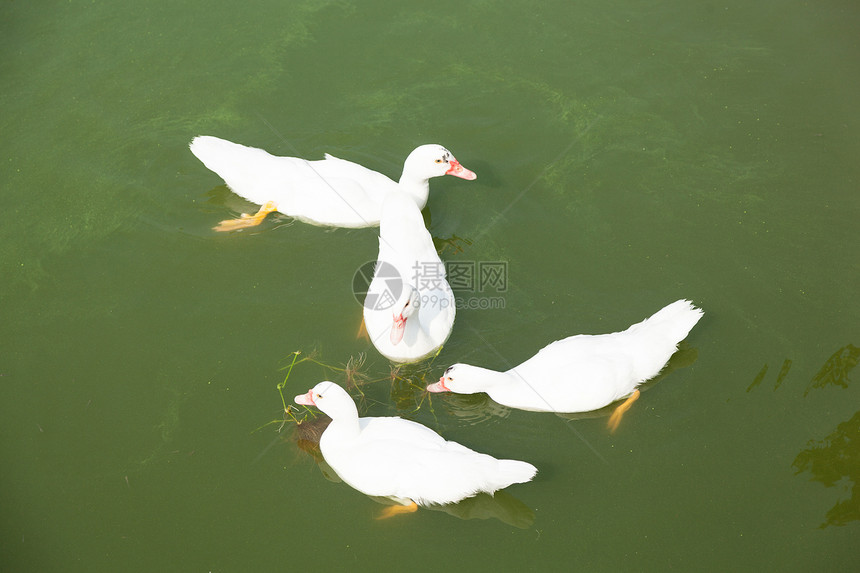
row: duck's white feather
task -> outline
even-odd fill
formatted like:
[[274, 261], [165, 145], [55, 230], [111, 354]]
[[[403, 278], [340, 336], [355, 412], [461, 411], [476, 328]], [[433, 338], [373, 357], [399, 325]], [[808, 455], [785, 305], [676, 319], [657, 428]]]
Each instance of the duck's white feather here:
[[[450, 153], [441, 146], [429, 145], [417, 147], [407, 159], [399, 182], [355, 163], [326, 154], [323, 160], [307, 160], [299, 158], [275, 156], [261, 149], [246, 146], [210, 136], [198, 136], [190, 144], [191, 151], [208, 168], [218, 174], [237, 195], [257, 204], [274, 203], [279, 212], [314, 224], [347, 227], [361, 227], [378, 225], [383, 201], [389, 193], [399, 192], [409, 197], [422, 209], [426, 203], [429, 191], [428, 178], [444, 175], [452, 164], [459, 165]], [[474, 178], [474, 174], [465, 168], [455, 173], [459, 177]]]
[[[396, 362], [413, 362], [432, 354], [439, 349], [451, 333], [456, 313], [456, 306], [453, 292], [446, 279], [445, 267], [437, 253], [430, 234], [425, 227], [420, 211], [414, 202], [400, 194], [390, 194], [383, 205], [380, 229], [379, 252], [375, 274], [369, 287], [364, 310], [364, 320], [369, 337], [381, 354]], [[393, 323], [393, 315], [400, 311], [398, 301], [410, 289], [415, 289], [420, 300], [420, 306], [416, 314], [408, 318], [402, 340], [392, 344], [390, 333]], [[391, 280], [391, 269], [396, 271], [400, 283]]]
[[446, 440], [432, 430], [418, 423], [396, 417], [359, 417], [352, 398], [339, 386], [330, 382], [321, 382], [305, 396], [314, 397], [314, 404], [333, 419], [320, 440], [320, 449], [326, 461], [344, 482], [367, 495], [393, 498], [407, 504], [409, 499], [420, 505], [453, 503], [482, 492], [491, 493], [510, 485], [530, 481], [537, 471], [530, 463], [514, 460], [498, 460], [488, 455], [476, 452], [458, 443]]
[[442, 382], [432, 385], [431, 390], [441, 391], [441, 383], [450, 391], [463, 393], [486, 392], [494, 401], [510, 407], [533, 411], [580, 412], [595, 410], [631, 394], [637, 386], [657, 375], [702, 315], [702, 311], [686, 300], [679, 300], [665, 307], [649, 318], [620, 332], [598, 335], [576, 335], [551, 343], [525, 362], [505, 372], [500, 372], [458, 363], [447, 370]]

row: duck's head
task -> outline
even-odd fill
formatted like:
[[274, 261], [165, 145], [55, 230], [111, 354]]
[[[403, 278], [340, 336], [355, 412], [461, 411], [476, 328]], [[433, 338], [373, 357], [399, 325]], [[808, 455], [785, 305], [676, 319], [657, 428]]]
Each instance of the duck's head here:
[[417, 178], [425, 179], [445, 175], [451, 175], [468, 180], [476, 179], [476, 174], [462, 166], [446, 148], [437, 144], [429, 144], [420, 146], [411, 152], [404, 163], [404, 173]]
[[404, 335], [406, 327], [406, 321], [418, 311], [420, 307], [420, 295], [419, 291], [410, 285], [406, 285], [402, 294], [397, 302], [393, 307], [393, 320], [390, 332], [390, 341], [392, 345], [397, 345], [402, 339]]
[[456, 364], [447, 368], [437, 383], [427, 385], [426, 390], [433, 393], [452, 392], [462, 394], [471, 394], [485, 391], [485, 387], [482, 383], [483, 376], [479, 375], [485, 370], [474, 366], [463, 364]]
[[340, 386], [330, 381], [322, 381], [316, 385], [305, 394], [296, 396], [294, 399], [297, 404], [309, 406], [315, 406], [324, 413], [333, 419], [336, 419], [348, 416], [357, 416], [357, 410], [354, 401], [346, 391]]

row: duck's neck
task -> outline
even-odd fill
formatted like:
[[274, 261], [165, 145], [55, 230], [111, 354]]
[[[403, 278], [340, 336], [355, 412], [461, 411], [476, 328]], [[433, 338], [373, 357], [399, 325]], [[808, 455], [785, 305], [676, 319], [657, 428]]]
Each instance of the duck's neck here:
[[468, 373], [469, 387], [474, 389], [477, 392], [485, 392], [489, 394], [500, 388], [503, 388], [511, 385], [513, 381], [508, 373], [475, 366], [468, 365]]
[[524, 382], [515, 372], [510, 371], [502, 372], [479, 367], [471, 366], [469, 372], [470, 386], [477, 388], [486, 393], [495, 401], [501, 404], [510, 406], [512, 403], [511, 396], [516, 396], [517, 392], [521, 389]]
[[323, 440], [340, 444], [350, 443], [349, 441], [356, 438], [360, 432], [360, 426], [358, 412], [354, 403], [350, 400], [343, 410], [338, 412], [332, 417], [332, 421], [326, 429], [320, 441], [322, 447]]
[[399, 181], [400, 190], [410, 196], [422, 210], [426, 204], [429, 194], [429, 179], [420, 179], [410, 175], [408, 170], [404, 169]]
[[426, 326], [421, 322], [419, 313], [416, 313], [408, 319], [405, 333], [399, 345], [403, 345], [411, 349], [410, 353], [421, 352], [430, 352], [436, 344], [428, 332]]

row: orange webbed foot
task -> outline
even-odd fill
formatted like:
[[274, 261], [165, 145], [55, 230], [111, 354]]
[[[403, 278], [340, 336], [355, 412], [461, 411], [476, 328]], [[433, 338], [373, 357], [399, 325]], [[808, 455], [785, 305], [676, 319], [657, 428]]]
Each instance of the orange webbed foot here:
[[640, 396], [640, 392], [637, 388], [627, 399], [627, 400], [617, 407], [610, 417], [608, 422], [608, 426], [611, 433], [614, 433], [618, 426], [624, 413], [629, 410], [632, 405]]
[[395, 505], [386, 507], [376, 519], [379, 520], [389, 518], [399, 514], [416, 512], [418, 508], [416, 502], [412, 502], [408, 505]]
[[243, 213], [240, 218], [223, 220], [213, 229], [219, 232], [225, 232], [259, 225], [265, 218], [269, 214], [277, 210], [276, 204], [270, 201], [263, 205], [256, 214], [251, 215]]
[[369, 340], [369, 335], [367, 331], [364, 319], [362, 318], [359, 328], [356, 334], [356, 339], [362, 339]]

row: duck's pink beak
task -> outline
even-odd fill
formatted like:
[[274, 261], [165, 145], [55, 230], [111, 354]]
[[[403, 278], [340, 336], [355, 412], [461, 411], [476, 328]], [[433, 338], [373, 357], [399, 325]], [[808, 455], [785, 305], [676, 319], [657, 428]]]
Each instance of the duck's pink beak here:
[[312, 390], [309, 390], [305, 395], [299, 395], [294, 398], [294, 401], [298, 404], [309, 406], [314, 406], [315, 404], [312, 394]]
[[392, 345], [397, 345], [402, 339], [404, 335], [405, 331], [406, 318], [403, 318], [402, 314], [394, 317], [392, 326], [390, 332], [390, 341]]
[[427, 386], [426, 390], [433, 393], [450, 392], [451, 390], [445, 386], [446, 377], [442, 376], [437, 383], [432, 384]]
[[475, 180], [477, 177], [475, 173], [463, 167], [456, 159], [452, 158], [449, 161], [450, 168], [446, 173], [447, 175], [451, 175], [468, 180]]

